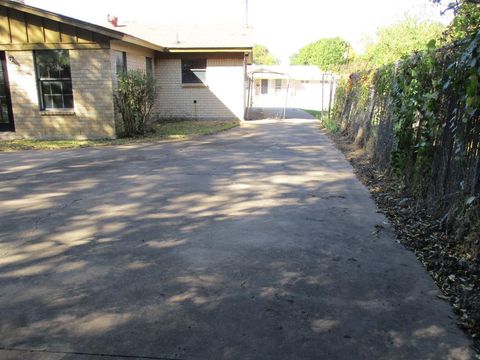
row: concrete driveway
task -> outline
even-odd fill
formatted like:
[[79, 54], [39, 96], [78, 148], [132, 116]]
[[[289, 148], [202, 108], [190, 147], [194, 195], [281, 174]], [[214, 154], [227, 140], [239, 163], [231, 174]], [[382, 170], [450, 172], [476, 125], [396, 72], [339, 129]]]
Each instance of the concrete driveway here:
[[413, 254], [397, 243], [383, 215], [378, 212], [365, 187], [357, 181], [349, 164], [321, 132], [315, 119], [253, 121], [231, 131], [193, 141], [64, 151], [0, 153], [0, 359], [275, 359], [471, 359], [470, 340], [457, 326], [449, 304], [436, 297], [440, 292]]

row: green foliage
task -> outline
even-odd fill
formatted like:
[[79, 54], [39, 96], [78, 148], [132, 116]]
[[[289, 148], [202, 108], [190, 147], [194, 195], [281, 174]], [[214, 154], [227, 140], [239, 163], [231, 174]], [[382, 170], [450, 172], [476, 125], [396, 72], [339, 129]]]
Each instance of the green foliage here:
[[449, 11], [453, 11], [455, 15], [454, 19], [448, 28], [446, 35], [447, 41], [453, 41], [472, 36], [480, 29], [480, 1], [464, 0], [448, 1], [448, 3], [444, 5], [442, 0], [432, 0], [433, 3], [439, 4], [445, 7], [442, 12], [445, 13]]
[[268, 48], [262, 45], [256, 44], [253, 48], [253, 63], [257, 65], [275, 65], [279, 63], [277, 59], [269, 52]]
[[318, 65], [322, 71], [335, 71], [341, 66], [347, 63], [350, 50], [350, 44], [344, 40], [338, 37], [333, 38], [325, 38], [309, 44], [300, 49], [299, 52], [291, 57], [291, 65]]
[[475, 4], [471, 3], [463, 3], [458, 10], [456, 15], [452, 23], [449, 27], [449, 36], [454, 40], [461, 39], [465, 37], [470, 36], [479, 30], [480, 24], [480, 3]]
[[328, 111], [324, 111], [314, 110], [305, 109], [303, 110], [313, 115], [316, 119], [320, 120], [321, 126], [325, 129], [332, 133], [338, 133], [340, 129], [337, 122], [335, 121], [330, 117], [329, 116]]
[[115, 97], [115, 102], [122, 117], [125, 137], [131, 137], [137, 135], [144, 135], [147, 123], [150, 118], [150, 114], [154, 104], [155, 96], [155, 80], [144, 72], [137, 70], [130, 70], [119, 75], [118, 80], [118, 85]]
[[[460, 71], [460, 72], [464, 69], [465, 78], [462, 82], [464, 87], [463, 87], [466, 91], [463, 96], [464, 109], [467, 116], [478, 116], [480, 104], [480, 29], [477, 33], [471, 36], [470, 42], [461, 55], [460, 60], [449, 65], [449, 70], [451, 74], [453, 71], [453, 76]], [[451, 85], [452, 81], [448, 81], [443, 87], [447, 90]]]
[[377, 32], [377, 39], [375, 43], [368, 46], [364, 59], [370, 64], [375, 67], [381, 66], [392, 63], [406, 56], [409, 56], [416, 51], [421, 51], [426, 49], [431, 41], [440, 39], [445, 27], [440, 23], [420, 22], [411, 18], [388, 27], [380, 28]]
[[[367, 123], [375, 126], [377, 147], [375, 156], [381, 157], [385, 151], [389, 152], [390, 161], [386, 166], [403, 179], [413, 192], [422, 198], [429, 192], [438, 190], [431, 185], [437, 181], [437, 175], [451, 176], [450, 168], [455, 164], [462, 171], [473, 171], [478, 165], [480, 122], [479, 118], [480, 98], [480, 31], [477, 32], [456, 45], [437, 49], [434, 41], [429, 42], [426, 49], [396, 63], [383, 66], [374, 71], [372, 78], [367, 70], [350, 76], [349, 80], [340, 82], [334, 107], [334, 118], [338, 124], [347, 123], [345, 129], [354, 128], [359, 114], [365, 114], [364, 110], [372, 100], [376, 105], [376, 113], [370, 114]], [[473, 179], [469, 178], [449, 184], [447, 180], [440, 181], [438, 186], [450, 187], [457, 192], [465, 188], [475, 189], [479, 180], [476, 174]], [[370, 95], [373, 88], [375, 92], [375, 99]]]
[[340, 130], [340, 128], [337, 122], [325, 115], [321, 118], [321, 122], [323, 127], [324, 128], [330, 132], [335, 134], [339, 132]]
[[333, 103], [332, 115], [333, 119], [339, 123], [341, 123], [342, 115], [348, 96], [351, 95], [351, 88], [349, 84], [348, 78], [342, 76], [338, 82], [335, 94], [335, 100]]
[[315, 118], [320, 120], [322, 116], [324, 113], [324, 111], [319, 110], [303, 109], [306, 112], [310, 114], [315, 117]]
[[170, 139], [177, 139], [190, 138], [196, 136], [213, 134], [230, 129], [239, 125], [239, 121], [235, 120], [176, 120], [172, 121], [159, 121], [153, 125], [155, 134], [159, 134]]

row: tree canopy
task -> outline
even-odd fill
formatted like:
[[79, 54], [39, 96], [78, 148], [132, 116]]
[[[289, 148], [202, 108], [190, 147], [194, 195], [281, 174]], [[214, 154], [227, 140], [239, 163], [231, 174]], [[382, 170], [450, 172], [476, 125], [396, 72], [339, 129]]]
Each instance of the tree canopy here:
[[440, 39], [442, 34], [446, 27], [440, 23], [422, 22], [412, 18], [408, 19], [387, 27], [380, 28], [377, 32], [377, 37], [376, 42], [367, 46], [366, 53], [364, 57], [367, 62], [375, 66], [382, 66], [396, 61], [400, 59], [404, 56], [410, 55], [414, 52], [426, 49], [430, 41]]
[[432, 0], [432, 2], [444, 7], [442, 14], [451, 11], [453, 12], [455, 16], [451, 24], [449, 25], [447, 33], [447, 41], [462, 39], [473, 35], [480, 30], [480, 0], [458, 0], [445, 2], [445, 0]]
[[346, 41], [338, 37], [333, 38], [323, 38], [309, 44], [300, 49], [299, 52], [291, 57], [291, 64], [296, 65], [315, 65], [319, 66], [321, 70], [328, 71], [336, 70], [340, 66], [346, 64], [348, 60], [348, 53], [350, 49], [350, 44]]
[[256, 44], [253, 48], [253, 63], [257, 65], [274, 65], [278, 64], [278, 59], [277, 59], [271, 54], [266, 46], [258, 44]]

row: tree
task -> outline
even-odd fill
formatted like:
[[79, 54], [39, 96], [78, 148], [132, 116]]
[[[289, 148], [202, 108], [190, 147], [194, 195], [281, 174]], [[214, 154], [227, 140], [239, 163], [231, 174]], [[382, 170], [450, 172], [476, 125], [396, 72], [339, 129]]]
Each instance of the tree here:
[[413, 18], [409, 18], [405, 20], [393, 25], [381, 28], [377, 32], [377, 38], [375, 42], [367, 47], [365, 58], [369, 63], [375, 66], [382, 66], [396, 61], [400, 59], [404, 56], [408, 56], [417, 51], [425, 50], [431, 41], [440, 39], [445, 28], [441, 23], [421, 22]]
[[333, 38], [326, 38], [318, 40], [307, 45], [300, 49], [299, 52], [291, 57], [291, 64], [296, 65], [318, 65], [322, 70], [327, 71], [337, 70], [342, 65], [347, 63], [350, 50], [350, 44], [346, 41], [338, 37]]
[[432, 0], [432, 2], [444, 7], [442, 11], [442, 15], [452, 10], [455, 16], [447, 31], [447, 41], [462, 39], [473, 35], [480, 30], [480, 0], [458, 0], [445, 2], [445, 0]]
[[152, 76], [146, 74], [145, 72], [137, 70], [130, 70], [123, 73], [118, 76], [118, 87], [115, 96], [115, 102], [123, 120], [124, 134], [127, 138], [136, 135], [144, 135], [147, 123], [150, 118], [150, 114], [154, 104], [155, 96], [155, 82]]
[[262, 45], [256, 44], [253, 48], [253, 63], [257, 65], [274, 65], [278, 64], [278, 59], [275, 58], [269, 51], [267, 47]]

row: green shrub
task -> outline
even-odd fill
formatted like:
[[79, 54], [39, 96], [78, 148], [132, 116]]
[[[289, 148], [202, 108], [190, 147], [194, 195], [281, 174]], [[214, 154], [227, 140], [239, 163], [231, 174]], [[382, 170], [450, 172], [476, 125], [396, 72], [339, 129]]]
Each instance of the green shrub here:
[[126, 137], [131, 137], [137, 135], [142, 135], [145, 133], [148, 121], [149, 121], [155, 98], [155, 82], [153, 78], [142, 71], [136, 70], [129, 70], [119, 75], [118, 80], [118, 87], [115, 96], [115, 102], [118, 110], [122, 116], [124, 135]]
[[327, 118], [329, 117], [327, 116], [325, 114], [321, 120], [321, 123], [323, 127], [332, 133], [338, 133], [340, 129], [339, 125], [338, 124], [335, 120]]

